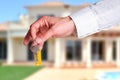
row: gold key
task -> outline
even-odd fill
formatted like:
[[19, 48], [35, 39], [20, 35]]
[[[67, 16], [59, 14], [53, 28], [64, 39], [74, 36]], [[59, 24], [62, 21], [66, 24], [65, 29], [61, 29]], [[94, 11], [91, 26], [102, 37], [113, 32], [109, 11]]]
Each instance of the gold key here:
[[38, 50], [37, 53], [34, 53], [34, 62], [36, 66], [40, 66], [42, 62], [41, 55], [41, 50]]
[[33, 51], [34, 57], [34, 62], [36, 66], [40, 66], [42, 64], [41, 51], [37, 45], [31, 48], [32, 53]]

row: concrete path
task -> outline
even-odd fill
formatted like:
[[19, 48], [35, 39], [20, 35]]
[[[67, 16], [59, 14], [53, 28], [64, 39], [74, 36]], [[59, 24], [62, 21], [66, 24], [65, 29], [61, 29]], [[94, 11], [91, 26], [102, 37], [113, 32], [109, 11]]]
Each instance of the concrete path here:
[[96, 80], [95, 77], [96, 73], [98, 73], [102, 71], [120, 71], [120, 69], [110, 69], [112, 68], [108, 69], [81, 69], [77, 68], [69, 69], [70, 68], [66, 69], [68, 68], [63, 69], [51, 68], [45, 68], [41, 70], [40, 70], [32, 75], [28, 77], [25, 79], [23, 80]]

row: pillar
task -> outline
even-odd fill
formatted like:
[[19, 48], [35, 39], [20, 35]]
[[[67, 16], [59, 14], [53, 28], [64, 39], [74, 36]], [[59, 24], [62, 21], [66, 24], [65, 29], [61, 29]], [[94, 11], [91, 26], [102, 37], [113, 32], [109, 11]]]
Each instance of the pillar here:
[[54, 66], [57, 68], [61, 67], [61, 64], [65, 62], [65, 41], [62, 39], [59, 38], [55, 39], [55, 61]]
[[117, 67], [120, 67], [120, 38], [118, 38], [116, 42], [117, 42], [116, 47], [116, 61]]
[[86, 45], [86, 59], [87, 57], [86, 62], [86, 67], [88, 68], [92, 67], [92, 63], [91, 52], [91, 39], [89, 38], [87, 38]]
[[87, 49], [86, 51], [87, 46], [86, 42], [88, 41], [84, 40], [86, 39], [82, 40], [82, 62], [86, 62], [87, 56]]
[[61, 42], [60, 48], [61, 56], [61, 64], [64, 64], [66, 61], [66, 43], [65, 39], [61, 39], [60, 43]]
[[11, 34], [8, 30], [7, 32], [7, 62], [8, 64], [12, 64], [14, 61], [13, 48], [13, 44], [12, 41], [13, 43], [12, 39]]
[[106, 56], [105, 61], [107, 62], [111, 62], [112, 60], [112, 54], [113, 46], [112, 48], [113, 45], [111, 40], [106, 40], [105, 43], [105, 58]]

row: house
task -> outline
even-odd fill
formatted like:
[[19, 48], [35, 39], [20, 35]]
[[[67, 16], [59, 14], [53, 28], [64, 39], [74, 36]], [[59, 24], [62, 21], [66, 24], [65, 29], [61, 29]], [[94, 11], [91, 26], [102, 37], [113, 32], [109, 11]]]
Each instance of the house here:
[[[68, 38], [62, 38], [50, 39], [45, 42], [44, 47], [42, 51], [42, 56], [43, 62], [50, 63], [54, 66], [57, 67], [88, 67], [86, 68], [93, 67], [120, 67], [120, 27], [119, 25], [109, 30], [103, 31], [100, 32], [82, 39], [70, 37]], [[30, 24], [42, 16], [46, 15], [47, 16], [53, 16], [62, 17], [70, 15], [70, 14], [79, 10], [83, 8], [88, 6], [88, 4], [84, 4], [79, 6], [75, 6], [66, 4], [59, 2], [48, 2], [43, 4], [37, 5], [32, 5], [24, 7], [27, 9], [27, 15], [20, 15], [18, 21], [14, 22], [13, 21], [4, 23], [0, 25], [0, 60], [8, 64], [12, 64], [16, 62], [28, 62], [33, 61], [33, 55], [29, 48], [31, 43], [26, 47], [23, 44], [23, 40], [25, 35], [29, 28]]]

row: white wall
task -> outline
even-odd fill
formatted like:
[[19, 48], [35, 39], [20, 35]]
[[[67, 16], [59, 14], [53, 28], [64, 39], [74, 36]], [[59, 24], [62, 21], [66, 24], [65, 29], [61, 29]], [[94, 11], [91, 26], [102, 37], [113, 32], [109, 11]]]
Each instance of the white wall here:
[[47, 53], [48, 57], [48, 61], [54, 61], [54, 56], [55, 58], [54, 54], [55, 56], [55, 46], [54, 39], [49, 39], [48, 42], [48, 55]]
[[14, 61], [27, 61], [27, 46], [26, 48], [23, 44], [23, 38], [14, 38], [13, 41], [13, 46], [14, 50], [13, 48], [14, 56]]

